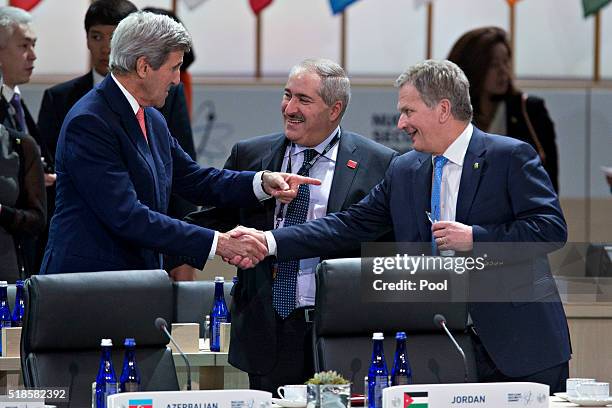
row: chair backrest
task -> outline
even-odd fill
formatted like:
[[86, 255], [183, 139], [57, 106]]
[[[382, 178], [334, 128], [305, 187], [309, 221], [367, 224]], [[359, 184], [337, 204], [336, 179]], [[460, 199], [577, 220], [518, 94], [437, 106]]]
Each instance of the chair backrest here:
[[[173, 287], [174, 304], [172, 323], [200, 323], [200, 337], [205, 338], [205, 317], [210, 314], [214, 298], [214, 281], [187, 281], [183, 282], [174, 282]], [[230, 307], [232, 282], [225, 282], [224, 287], [224, 295], [228, 308]]]
[[608, 243], [606, 244], [590, 244], [587, 249], [586, 260], [586, 277], [612, 277], [612, 243]]
[[99, 367], [101, 338], [110, 338], [113, 342], [113, 360], [117, 378], [121, 375], [124, 352], [123, 343], [125, 338], [134, 337], [137, 343], [136, 356], [141, 376], [141, 389], [146, 390], [179, 390], [178, 382], [171, 352], [166, 346], [167, 340], [154, 324], [155, 318], [160, 317], [170, 321], [172, 314], [172, 284], [165, 271], [159, 270], [126, 271], [75, 273], [33, 276], [25, 283], [26, 309], [21, 343], [22, 367], [25, 386], [41, 388], [56, 387], [69, 387], [70, 400], [67, 406], [82, 407], [91, 405], [91, 385], [95, 380]]
[[460, 382], [464, 380], [463, 362], [450, 340], [433, 322], [434, 314], [443, 314], [447, 320], [447, 326], [464, 350], [468, 361], [469, 378], [475, 379], [475, 364], [470, 336], [466, 331], [467, 307], [465, 302], [445, 303], [411, 302], [365, 302], [361, 296], [361, 258], [324, 260], [316, 271], [316, 309], [313, 333], [313, 348], [316, 371], [337, 370], [353, 383], [353, 391], [361, 393], [371, 360], [373, 332], [383, 332], [385, 336], [384, 346], [387, 365], [391, 374], [395, 349], [395, 333], [400, 330], [407, 333], [407, 349], [415, 383], [439, 383]]

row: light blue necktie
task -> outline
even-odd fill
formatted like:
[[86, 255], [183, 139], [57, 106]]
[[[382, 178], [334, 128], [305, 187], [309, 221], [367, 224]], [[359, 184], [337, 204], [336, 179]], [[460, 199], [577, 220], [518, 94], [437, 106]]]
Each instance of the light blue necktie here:
[[[296, 302], [296, 297], [297, 275], [299, 271], [299, 260], [278, 262], [278, 269], [276, 277], [273, 284], [273, 307], [284, 320], [295, 308]], [[306, 183], [299, 186], [297, 196], [290, 203], [287, 207], [285, 218], [284, 227], [301, 224], [306, 221], [309, 206], [310, 194], [309, 187]], [[316, 156], [316, 150], [312, 149], [304, 150], [304, 162], [302, 168]], [[308, 171], [303, 172], [301, 168], [298, 173], [308, 177]]]
[[[448, 162], [448, 158], [441, 156], [434, 157], [433, 181], [431, 199], [431, 217], [433, 222], [440, 221], [441, 216], [440, 203], [440, 196], [441, 184], [443, 169], [444, 165]], [[432, 255], [437, 255], [437, 246], [434, 237], [432, 233]]]

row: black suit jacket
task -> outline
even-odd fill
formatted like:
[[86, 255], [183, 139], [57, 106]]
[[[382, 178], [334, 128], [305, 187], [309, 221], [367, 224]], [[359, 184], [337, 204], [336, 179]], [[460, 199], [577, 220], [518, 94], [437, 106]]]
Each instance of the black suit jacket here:
[[[272, 305], [272, 260], [268, 258], [251, 270], [238, 270], [239, 280], [234, 290], [232, 314], [232, 329], [229, 359], [231, 364], [251, 374], [262, 375], [269, 373], [274, 366], [277, 358], [275, 312]], [[339, 143], [335, 172], [332, 182], [327, 208], [328, 214], [345, 209], [353, 203], [360, 201], [383, 177], [396, 152], [369, 139], [354, 133], [343, 131]], [[237, 143], [233, 148], [225, 167], [229, 169], [258, 171], [263, 170], [280, 171], [285, 150], [288, 142], [284, 134], [273, 134], [253, 138]], [[212, 209], [192, 214], [187, 219], [197, 224], [222, 231], [228, 230], [239, 224], [261, 230], [271, 230], [274, 226], [275, 200], [266, 200], [259, 207], [238, 210], [226, 209]], [[355, 170], [347, 166], [348, 159], [358, 163]], [[354, 253], [346, 253], [345, 256], [360, 256]]]
[[506, 99], [507, 132], [508, 136], [522, 140], [529, 144], [538, 152], [544, 168], [547, 172], [553, 184], [555, 191], [559, 193], [558, 159], [558, 155], [554, 125], [551, 119], [543, 99], [525, 94], [518, 93], [508, 96]]
[[[54, 158], [58, 139], [62, 125], [67, 114], [74, 104], [93, 88], [93, 74], [91, 70], [85, 75], [57, 85], [45, 90], [42, 101], [38, 119], [38, 126], [40, 130], [40, 138], [49, 149], [50, 153]], [[171, 134], [176, 138], [182, 148], [192, 159], [196, 160], [192, 131], [182, 84], [172, 87], [166, 99], [164, 107], [159, 109], [164, 116]], [[181, 218], [190, 212], [195, 210], [196, 206], [173, 194], [168, 210], [168, 215], [177, 218]]]
[[[53, 163], [53, 157], [40, 133], [36, 123], [22, 98], [21, 102], [24, 112], [25, 120], [27, 128], [23, 133], [28, 134], [34, 138], [41, 150], [41, 156], [45, 157], [45, 161], [48, 163]], [[17, 126], [12, 115], [10, 113], [10, 105], [8, 101], [7, 102], [3, 96], [0, 99], [0, 123], [9, 129], [17, 130]]]

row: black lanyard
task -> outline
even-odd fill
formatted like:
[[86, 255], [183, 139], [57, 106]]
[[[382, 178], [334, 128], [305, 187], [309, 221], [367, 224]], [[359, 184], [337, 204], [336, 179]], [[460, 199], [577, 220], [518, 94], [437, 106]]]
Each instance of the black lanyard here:
[[[317, 163], [319, 159], [330, 151], [339, 140], [341, 133], [340, 128], [339, 130], [329, 143], [327, 145], [321, 153], [316, 152], [317, 154], [309, 161], [303, 164], [299, 170], [297, 174], [303, 176], [308, 173], [313, 166]], [[275, 229], [278, 229], [280, 225], [284, 218], [284, 210], [285, 204], [281, 203], [278, 211], [276, 217], [276, 224]], [[290, 146], [288, 161], [286, 172], [291, 174], [292, 170], [292, 158], [291, 160], [294, 145], [293, 141]]]

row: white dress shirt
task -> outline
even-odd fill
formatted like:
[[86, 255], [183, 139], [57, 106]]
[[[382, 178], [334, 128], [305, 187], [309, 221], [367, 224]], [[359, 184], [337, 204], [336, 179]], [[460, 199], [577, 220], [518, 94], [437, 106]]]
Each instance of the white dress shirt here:
[[[271, 197], [263, 190], [262, 183], [262, 179], [263, 171], [261, 171], [256, 173], [253, 182], [253, 190], [255, 195], [260, 201], [265, 200]], [[115, 76], [111, 73], [112, 78], [126, 98], [130, 105], [135, 116], [140, 107], [140, 106], [135, 97], [117, 80]], [[214, 231], [214, 236], [210, 251], [208, 257], [209, 260], [214, 258], [216, 252], [219, 234], [219, 231]]]
[[[324, 156], [320, 156], [309, 172], [309, 176], [321, 180], [321, 185], [317, 186], [309, 185], [310, 201], [306, 220], [308, 221], [327, 216], [327, 204], [335, 169], [339, 143], [339, 140]], [[321, 258], [301, 259], [297, 278], [296, 291], [296, 307], [310, 306], [314, 305], [315, 289], [315, 269]], [[282, 165], [282, 171], [287, 171], [289, 154], [291, 157], [291, 173], [297, 173], [304, 162], [304, 151], [310, 148], [299, 145], [289, 145], [285, 152]], [[312, 148], [321, 154], [340, 129], [338, 126], [325, 140]], [[278, 201], [275, 210], [275, 228], [283, 228], [287, 206], [284, 206], [283, 216], [278, 226], [276, 220], [280, 206]], [[268, 241], [268, 248], [274, 247], [274, 254], [276, 250], [276, 244], [272, 235], [269, 231], [265, 233]]]
[[104, 80], [105, 76], [104, 76], [100, 74], [94, 69], [92, 71], [93, 81], [93, 85], [94, 87], [100, 83]]
[[[446, 150], [443, 154], [448, 160], [443, 169], [441, 182], [440, 199], [440, 221], [455, 221], [457, 201], [464, 160], [473, 132], [473, 125], [470, 123], [459, 136]], [[435, 157], [436, 156], [432, 156], [432, 164]]]

